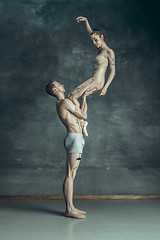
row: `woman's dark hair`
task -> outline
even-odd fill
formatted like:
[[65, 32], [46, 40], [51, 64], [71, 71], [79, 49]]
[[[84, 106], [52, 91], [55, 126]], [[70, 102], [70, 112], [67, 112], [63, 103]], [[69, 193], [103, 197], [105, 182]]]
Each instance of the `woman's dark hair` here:
[[50, 81], [46, 86], [46, 88], [45, 89], [48, 94], [54, 97], [55, 97], [57, 96], [53, 93], [52, 88], [56, 86], [54, 86], [54, 81]]
[[98, 28], [94, 28], [90, 35], [96, 34], [99, 35], [100, 38], [102, 34], [103, 35], [103, 39], [105, 39], [104, 33], [99, 29]]

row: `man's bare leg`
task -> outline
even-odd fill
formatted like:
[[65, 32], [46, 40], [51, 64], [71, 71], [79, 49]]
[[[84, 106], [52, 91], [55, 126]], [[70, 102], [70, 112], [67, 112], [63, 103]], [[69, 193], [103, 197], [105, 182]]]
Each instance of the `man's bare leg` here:
[[86, 217], [83, 215], [84, 211], [81, 211], [75, 208], [73, 204], [73, 185], [74, 179], [76, 175], [76, 172], [79, 166], [80, 162], [79, 158], [82, 156], [80, 154], [70, 153], [68, 154], [67, 155], [66, 171], [66, 175], [63, 186], [63, 191], [66, 204], [66, 211], [65, 216], [81, 219]]

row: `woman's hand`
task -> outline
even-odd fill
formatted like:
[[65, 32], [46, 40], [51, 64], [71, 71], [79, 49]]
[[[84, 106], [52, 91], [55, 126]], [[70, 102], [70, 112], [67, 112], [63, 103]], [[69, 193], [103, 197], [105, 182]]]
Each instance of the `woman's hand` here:
[[76, 18], [78, 24], [80, 21], [87, 21], [87, 18], [85, 17], [80, 16]]
[[107, 91], [107, 88], [103, 87], [100, 91], [99, 96], [105, 95]]

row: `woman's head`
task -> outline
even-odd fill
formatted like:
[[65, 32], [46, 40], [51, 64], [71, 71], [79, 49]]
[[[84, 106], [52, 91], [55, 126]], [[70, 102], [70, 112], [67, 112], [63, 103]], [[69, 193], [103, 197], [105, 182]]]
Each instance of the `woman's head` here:
[[99, 29], [95, 29], [91, 32], [90, 36], [91, 34], [91, 38], [93, 43], [97, 48], [101, 47], [101, 45], [104, 41], [104, 36], [103, 32]]
[[95, 29], [97, 28], [93, 29], [93, 30], [90, 35], [97, 34], [98, 36], [103, 38], [104, 41], [104, 33], [99, 29]]

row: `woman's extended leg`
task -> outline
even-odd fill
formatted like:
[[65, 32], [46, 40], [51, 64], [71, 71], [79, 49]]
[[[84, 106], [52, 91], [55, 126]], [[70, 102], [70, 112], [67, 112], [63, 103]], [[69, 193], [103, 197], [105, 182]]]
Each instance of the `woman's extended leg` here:
[[97, 86], [95, 85], [97, 85], [95, 79], [92, 77], [74, 89], [68, 96], [68, 97], [74, 104], [78, 106], [79, 103], [77, 99], [82, 96], [84, 92], [88, 89], [89, 89], [91, 93], [90, 94], [97, 92], [99, 90]]

